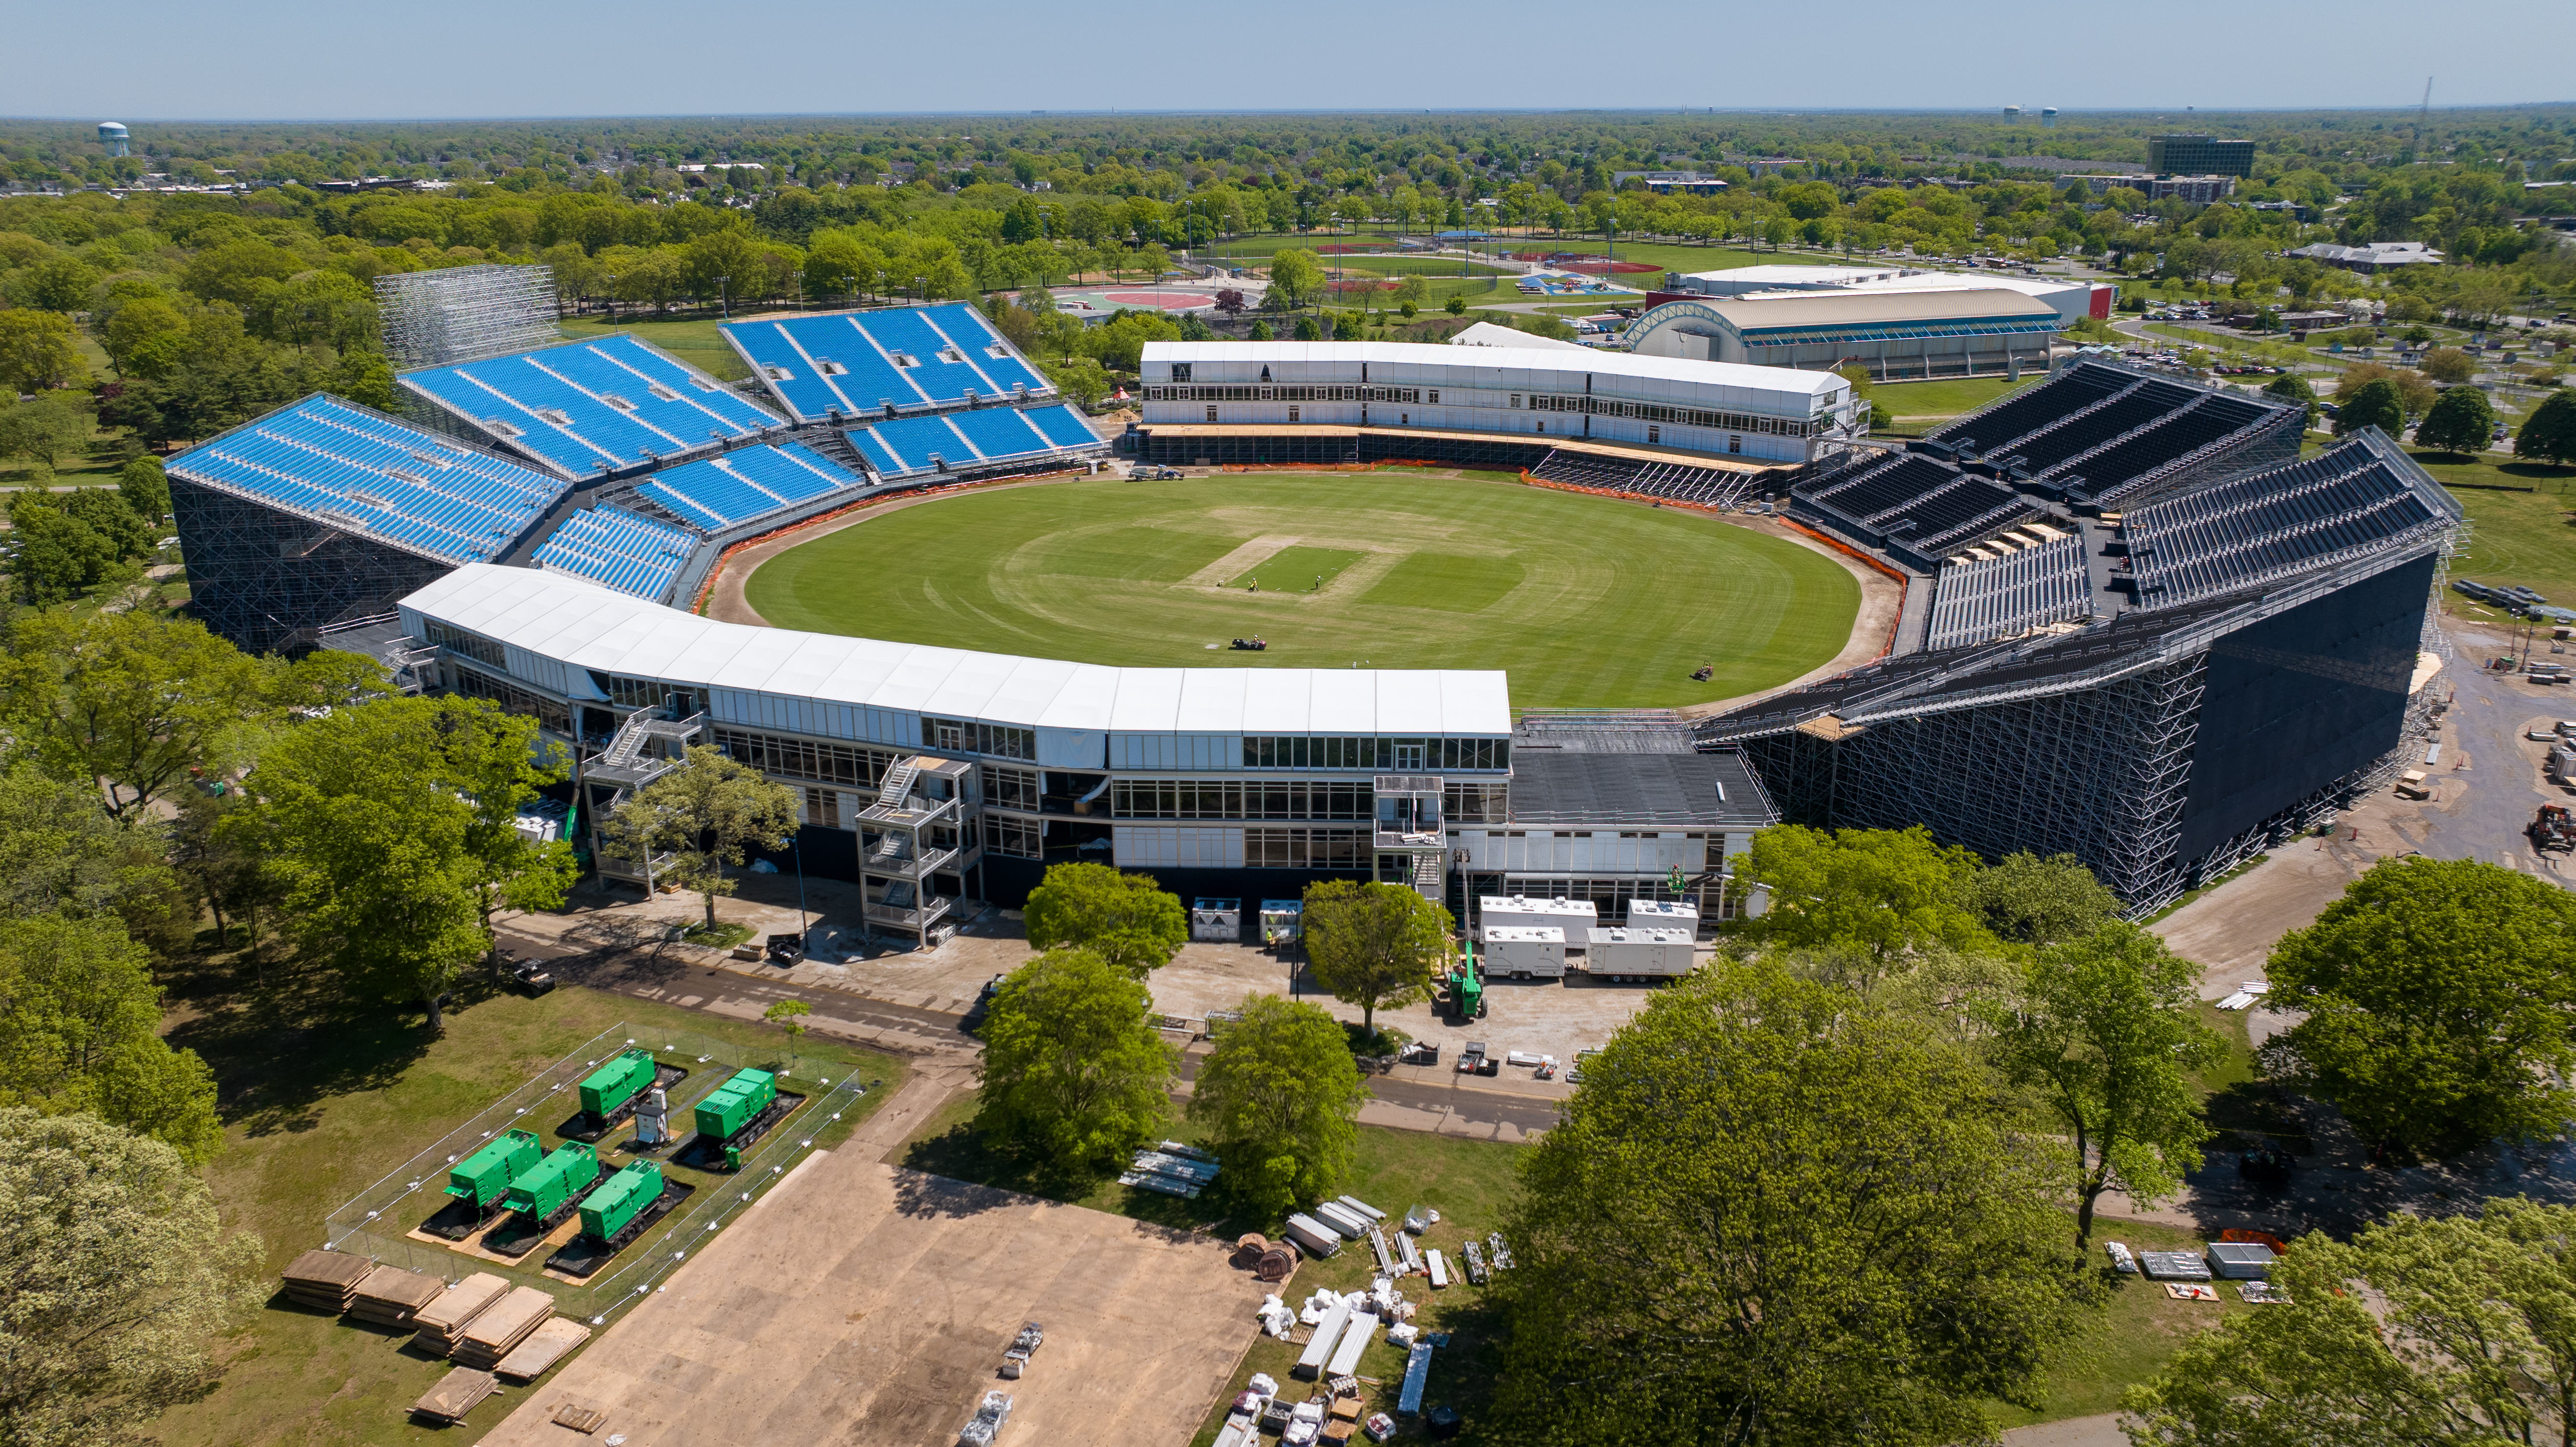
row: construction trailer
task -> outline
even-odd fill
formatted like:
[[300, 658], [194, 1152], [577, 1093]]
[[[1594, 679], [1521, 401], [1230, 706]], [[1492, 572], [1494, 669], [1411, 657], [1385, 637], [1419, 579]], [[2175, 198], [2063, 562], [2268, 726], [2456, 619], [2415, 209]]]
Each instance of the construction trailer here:
[[727, 1141], [748, 1127], [776, 1098], [775, 1075], [754, 1068], [739, 1071], [694, 1108], [694, 1119], [697, 1131], [711, 1140]]
[[582, 1081], [579, 1094], [583, 1110], [594, 1119], [604, 1121], [625, 1107], [654, 1082], [657, 1072], [651, 1053], [641, 1048], [626, 1050]]
[[1263, 943], [1266, 947], [1281, 948], [1298, 944], [1302, 938], [1302, 900], [1262, 900], [1260, 910], [1260, 921]]
[[1588, 931], [1587, 969], [1592, 975], [1618, 980], [1673, 978], [1689, 973], [1695, 964], [1694, 933], [1681, 929], [1639, 929], [1616, 927]]
[[621, 1169], [582, 1200], [579, 1210], [583, 1234], [603, 1242], [611, 1242], [662, 1195], [664, 1181], [658, 1163], [638, 1160]]
[[564, 1143], [544, 1159], [512, 1180], [502, 1200], [506, 1207], [539, 1222], [551, 1219], [569, 1202], [590, 1189], [602, 1171], [593, 1147], [578, 1141]]
[[1632, 928], [1661, 928], [1686, 930], [1696, 935], [1700, 920], [1699, 909], [1689, 901], [1672, 901], [1632, 898], [1627, 903], [1625, 923]]
[[1191, 940], [1199, 942], [1236, 943], [1241, 940], [1241, 898], [1198, 898], [1194, 901], [1191, 916]]
[[1488, 929], [1496, 926], [1558, 929], [1568, 946], [1579, 947], [1587, 938], [1587, 932], [1599, 924], [1598, 910], [1592, 900], [1566, 897], [1538, 898], [1516, 896], [1482, 896], [1478, 902], [1478, 924]]
[[1566, 934], [1561, 928], [1490, 924], [1483, 929], [1486, 972], [1514, 979], [1562, 978], [1566, 971]]
[[515, 1177], [537, 1165], [543, 1155], [542, 1141], [534, 1133], [512, 1129], [489, 1141], [452, 1167], [445, 1193], [483, 1209], [502, 1198]]

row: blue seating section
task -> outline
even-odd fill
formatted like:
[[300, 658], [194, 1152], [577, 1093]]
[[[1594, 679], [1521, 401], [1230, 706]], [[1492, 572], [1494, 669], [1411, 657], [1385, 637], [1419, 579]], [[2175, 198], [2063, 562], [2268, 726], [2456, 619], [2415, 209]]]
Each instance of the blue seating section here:
[[660, 600], [696, 545], [696, 538], [680, 530], [619, 508], [605, 507], [573, 514], [533, 555], [540, 567], [573, 573], [638, 597]]
[[617, 336], [401, 375], [401, 383], [568, 477], [587, 480], [607, 468], [626, 468], [653, 456], [673, 458], [782, 427], [781, 419], [632, 336]]
[[941, 460], [953, 471], [1073, 449], [1100, 447], [1101, 440], [1070, 405], [1035, 409], [985, 408], [885, 421], [843, 435], [883, 476], [898, 477], [934, 470]]
[[824, 421], [834, 410], [853, 420], [884, 416], [889, 406], [899, 412], [962, 405], [970, 395], [988, 401], [1050, 391], [1048, 382], [1010, 348], [972, 304], [954, 303], [940, 306], [812, 315], [725, 325], [723, 329], [781, 403], [800, 421]]
[[1102, 440], [1074, 406], [1068, 405], [1029, 409], [1023, 414], [1054, 446], [1070, 448], [1101, 445]]
[[702, 459], [658, 472], [638, 486], [637, 492], [683, 519], [711, 531], [727, 529], [840, 489], [864, 486], [862, 479], [798, 443], [742, 448], [717, 457]]
[[457, 563], [491, 561], [568, 490], [565, 482], [318, 393], [172, 458], [167, 468], [177, 474], [325, 519], [337, 527]]

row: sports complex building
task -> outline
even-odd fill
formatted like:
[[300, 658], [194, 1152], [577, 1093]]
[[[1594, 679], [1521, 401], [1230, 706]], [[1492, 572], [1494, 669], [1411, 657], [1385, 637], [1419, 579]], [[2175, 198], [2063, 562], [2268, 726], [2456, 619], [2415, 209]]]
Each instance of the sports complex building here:
[[[2301, 409], [2087, 359], [1902, 448], [1867, 441], [1842, 378], [1788, 368], [1541, 348], [1288, 343], [1152, 343], [1133, 448], [1146, 461], [1302, 464], [1418, 459], [1520, 470], [1536, 481], [1718, 511], [1772, 498], [1811, 536], [1904, 587], [1894, 634], [1875, 662], [1693, 719], [1661, 711], [1528, 712], [1492, 668], [1120, 667], [722, 622], [689, 611], [723, 549], [863, 500], [969, 480], [1078, 470], [1106, 447], [968, 305], [745, 320], [725, 328], [760, 390], [732, 390], [633, 337], [604, 337], [407, 371], [408, 420], [316, 395], [186, 452], [169, 469], [200, 613], [247, 648], [369, 647], [417, 681], [532, 715], [573, 762], [581, 831], [702, 742], [798, 790], [802, 828], [776, 862], [862, 883], [872, 931], [929, 942], [974, 901], [1014, 907], [1049, 863], [1081, 859], [1152, 872], [1183, 896], [1284, 900], [1316, 878], [1377, 878], [1445, 898], [1463, 918], [1488, 894], [1697, 900], [1711, 922], [1734, 909], [1718, 877], [1771, 822], [1929, 828], [1985, 854], [2073, 852], [2140, 911], [2335, 808], [2393, 764], [2419, 716], [2428, 599], [2458, 529], [2458, 508], [2392, 444], [2369, 432], [2301, 461]], [[649, 884], [657, 862], [600, 857], [603, 876]]]
[[2108, 318], [2117, 290], [2112, 284], [2061, 279], [1939, 272], [1893, 265], [1819, 266], [1772, 264], [1697, 273], [1672, 273], [1618, 340], [1620, 349], [1633, 354], [1824, 370], [1861, 364], [1878, 380], [1908, 380], [2046, 371], [2062, 328], [2083, 317]]

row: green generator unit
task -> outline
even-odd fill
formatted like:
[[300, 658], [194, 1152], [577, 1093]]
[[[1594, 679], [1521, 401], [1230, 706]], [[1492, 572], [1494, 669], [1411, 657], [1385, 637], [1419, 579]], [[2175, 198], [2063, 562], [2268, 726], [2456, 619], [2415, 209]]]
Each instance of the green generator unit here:
[[656, 1073], [653, 1059], [649, 1051], [635, 1049], [626, 1051], [584, 1080], [579, 1087], [582, 1109], [592, 1117], [602, 1119], [621, 1108], [653, 1083]]
[[753, 1069], [740, 1070], [708, 1097], [697, 1104], [694, 1115], [696, 1129], [702, 1135], [718, 1141], [729, 1139], [761, 1114], [776, 1099], [775, 1076], [769, 1072]]
[[640, 1161], [627, 1165], [583, 1199], [579, 1209], [583, 1234], [605, 1242], [613, 1239], [661, 1196], [664, 1183], [659, 1165], [650, 1161]]
[[445, 1193], [483, 1208], [500, 1199], [515, 1177], [537, 1165], [544, 1152], [540, 1138], [530, 1132], [513, 1129], [490, 1140], [452, 1168]]
[[563, 1205], [589, 1189], [598, 1179], [602, 1168], [591, 1146], [578, 1142], [566, 1142], [539, 1163], [512, 1180], [503, 1199], [504, 1206], [539, 1221], [553, 1217]]

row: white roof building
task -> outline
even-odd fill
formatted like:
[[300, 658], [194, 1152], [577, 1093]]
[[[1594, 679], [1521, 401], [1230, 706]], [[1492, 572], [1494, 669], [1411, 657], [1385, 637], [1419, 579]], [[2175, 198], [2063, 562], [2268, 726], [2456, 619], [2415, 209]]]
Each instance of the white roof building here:
[[1764, 291], [1834, 289], [1866, 282], [1887, 280], [1908, 275], [1910, 269], [1900, 265], [1846, 266], [1790, 264], [1762, 264], [1694, 273], [1668, 273], [1667, 289], [1711, 296], [1732, 296]]
[[1447, 345], [1528, 349], [1533, 348], [1589, 352], [1593, 350], [1577, 342], [1541, 336], [1504, 325], [1479, 321], [1451, 336]]

